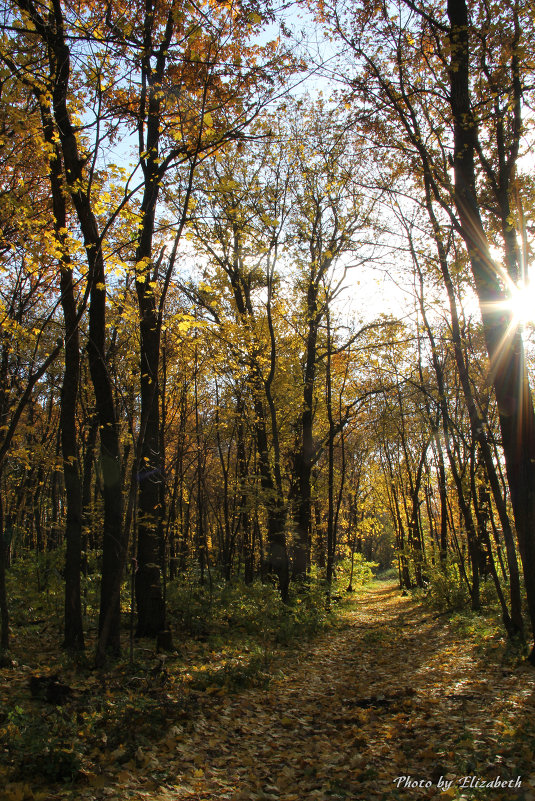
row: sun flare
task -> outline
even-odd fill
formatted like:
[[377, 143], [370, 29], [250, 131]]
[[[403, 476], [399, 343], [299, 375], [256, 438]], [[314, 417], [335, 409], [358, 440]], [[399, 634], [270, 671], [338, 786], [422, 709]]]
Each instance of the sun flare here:
[[535, 282], [528, 282], [512, 287], [510, 293], [510, 298], [508, 305], [513, 314], [514, 320], [518, 325], [525, 325], [531, 323], [535, 323]]
[[502, 282], [505, 293], [501, 300], [491, 305], [495, 307], [495, 311], [501, 311], [511, 315], [510, 325], [511, 331], [519, 327], [535, 325], [535, 269], [531, 269], [531, 265], [526, 265], [522, 259], [521, 267], [524, 278], [516, 283], [510, 276], [504, 266], [504, 252], [496, 246], [490, 246], [489, 253], [493, 266]]

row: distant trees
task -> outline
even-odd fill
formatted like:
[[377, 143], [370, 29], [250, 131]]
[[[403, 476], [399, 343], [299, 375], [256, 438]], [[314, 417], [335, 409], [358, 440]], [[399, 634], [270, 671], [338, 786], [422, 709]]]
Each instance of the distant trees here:
[[[356, 103], [356, 116], [362, 103], [374, 110], [367, 118], [369, 134], [388, 157], [393, 175], [402, 169], [424, 195], [435, 234], [442, 242], [441, 260], [449, 262], [451, 248], [444, 246], [443, 231], [464, 243], [481, 312], [485, 340], [499, 416], [501, 438], [524, 573], [531, 623], [535, 629], [534, 560], [535, 485], [534, 480], [534, 411], [521, 331], [516, 323], [510, 301], [516, 287], [525, 277], [529, 257], [523, 223], [524, 196], [528, 186], [522, 177], [519, 156], [526, 129], [522, 109], [532, 101], [530, 46], [533, 19], [526, 3], [466, 5], [465, 0], [451, 0], [444, 9], [402, 1], [395, 9], [385, 4], [328, 4], [320, 10], [325, 21], [344, 43], [354, 66], [348, 73], [346, 100]], [[485, 462], [491, 468], [486, 446], [480, 441]], [[535, 662], [535, 649], [529, 659]]]

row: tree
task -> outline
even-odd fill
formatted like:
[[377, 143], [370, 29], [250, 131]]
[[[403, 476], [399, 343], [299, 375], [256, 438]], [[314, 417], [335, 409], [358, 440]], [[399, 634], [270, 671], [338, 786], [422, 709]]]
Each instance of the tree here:
[[288, 210], [286, 165], [273, 154], [274, 143], [264, 122], [257, 134], [265, 137], [255, 159], [239, 159], [239, 150], [231, 150], [227, 157], [211, 165], [210, 181], [206, 189], [206, 203], [199, 204], [195, 233], [199, 249], [208, 254], [216, 273], [209, 281], [221, 288], [221, 303], [215, 301], [214, 286], [205, 283], [203, 303], [224, 337], [232, 342], [233, 357], [250, 396], [263, 502], [266, 510], [268, 550], [267, 569], [276, 576], [282, 597], [288, 597], [289, 571], [286, 537], [287, 511], [283, 483], [280, 430], [274, 391], [278, 367], [278, 354], [274, 315], [277, 298], [278, 278], [276, 270], [282, 233]]
[[[292, 495], [296, 533], [293, 551], [292, 573], [294, 578], [304, 579], [309, 562], [311, 519], [311, 474], [318, 457], [318, 443], [314, 433], [314, 410], [317, 400], [316, 384], [320, 327], [342, 286], [348, 269], [355, 269], [371, 256], [371, 249], [362, 244], [372, 224], [372, 212], [376, 197], [367, 197], [359, 183], [365, 181], [359, 144], [349, 131], [346, 114], [327, 111], [320, 102], [305, 109], [303, 103], [298, 104], [294, 113], [299, 116], [283, 134], [288, 140], [294, 177], [289, 186], [289, 242], [296, 265], [296, 292], [302, 319], [295, 322], [304, 332], [302, 350], [302, 400], [298, 423], [299, 444], [293, 456], [295, 478]], [[335, 425], [330, 421], [331, 434]]]

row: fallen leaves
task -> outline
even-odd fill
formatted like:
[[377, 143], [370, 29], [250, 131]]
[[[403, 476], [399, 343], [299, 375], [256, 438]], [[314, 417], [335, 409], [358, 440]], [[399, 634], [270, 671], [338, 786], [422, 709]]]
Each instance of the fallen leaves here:
[[47, 791], [39, 790], [35, 790], [27, 783], [7, 783], [3, 790], [4, 795], [2, 797], [3, 801], [49, 801], [50, 795]]
[[[227, 683], [229, 656], [214, 656], [208, 668], [197, 670], [195, 682], [177, 683], [170, 668], [165, 688], [158, 689], [154, 704], [166, 705], [176, 722], [134, 749], [125, 746], [126, 738], [147, 722], [126, 705], [124, 720], [133, 728], [106, 727], [85, 758], [90, 764], [77, 788], [62, 787], [57, 795], [40, 795], [25, 782], [6, 784], [5, 801], [43, 801], [72, 798], [81, 801], [277, 801], [338, 801], [361, 798], [369, 800], [425, 798], [478, 799], [470, 789], [461, 791], [456, 781], [465, 775], [480, 774], [482, 778], [522, 775], [522, 796], [509, 791], [507, 799], [533, 800], [535, 781], [531, 771], [535, 742], [532, 726], [535, 691], [535, 674], [522, 668], [504, 672], [501, 665], [478, 662], [472, 635], [459, 639], [444, 620], [422, 619], [421, 608], [409, 598], [401, 598], [395, 587], [376, 584], [346, 617], [345, 625], [314, 640], [277, 663], [279, 674], [268, 684], [232, 692]], [[115, 696], [90, 677], [95, 695], [101, 689], [108, 721], [113, 722], [119, 710]], [[409, 775], [432, 784], [408, 790], [395, 788], [395, 777]], [[188, 717], [181, 721], [182, 703], [188, 703]], [[452, 784], [447, 787], [437, 785], [441, 777]], [[502, 794], [495, 789], [493, 799], [500, 801]], [[239, 660], [230, 658], [233, 671]]]
[[[158, 801], [170, 798], [242, 801], [299, 801], [305, 798], [320, 801], [365, 796], [371, 800], [391, 797], [395, 775], [409, 770], [417, 776], [459, 776], [464, 768], [458, 760], [476, 744], [489, 757], [497, 741], [498, 727], [494, 731], [496, 739], [476, 740], [467, 727], [466, 715], [470, 714], [474, 730], [484, 723], [476, 717], [480, 706], [488, 717], [488, 699], [496, 696], [495, 683], [481, 680], [465, 663], [466, 641], [453, 641], [444, 625], [433, 633], [439, 638], [432, 643], [433, 621], [418, 622], [418, 630], [410, 624], [411, 600], [401, 599], [391, 587], [388, 593], [374, 595], [350, 617], [347, 628], [324, 637], [287, 666], [286, 675], [263, 693], [255, 688], [219, 699], [217, 708], [212, 707], [213, 688], [208, 684], [200, 699], [199, 713], [192, 730], [182, 738], [170, 733], [140, 762], [145, 768], [166, 765], [168, 773], [176, 773], [183, 781], [164, 787], [153, 797]], [[455, 783], [443, 793], [435, 786], [416, 792], [424, 797], [459, 798]], [[458, 687], [469, 687], [478, 704], [459, 709]], [[387, 630], [396, 627], [396, 652], [385, 649], [381, 629]], [[369, 619], [376, 633], [372, 641], [362, 637]], [[129, 787], [129, 797], [142, 799], [145, 788]], [[412, 692], [411, 683], [418, 688], [417, 696]], [[440, 645], [441, 661], [435, 659]]]

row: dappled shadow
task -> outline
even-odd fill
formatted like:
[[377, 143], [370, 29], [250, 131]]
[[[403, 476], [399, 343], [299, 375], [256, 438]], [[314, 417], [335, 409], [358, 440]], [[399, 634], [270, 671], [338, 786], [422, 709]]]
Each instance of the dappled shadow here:
[[402, 597], [395, 584], [375, 582], [355, 603], [342, 628], [323, 635], [285, 661], [267, 689], [250, 689], [234, 695], [199, 694], [197, 716], [188, 732], [176, 727], [150, 751], [141, 755], [139, 769], [121, 778], [121, 786], [114, 785], [113, 774], [105, 790], [107, 799], [133, 798], [250, 801], [297, 801], [337, 799], [406, 799], [439, 797], [450, 781], [449, 797], [459, 797], [458, 781], [468, 783], [522, 778], [522, 788], [486, 789], [465, 786], [464, 798], [529, 799], [531, 740], [535, 685], [535, 671], [529, 668], [505, 670], [495, 661], [483, 666], [475, 637], [458, 635], [443, 617], [437, 617], [409, 597]]

